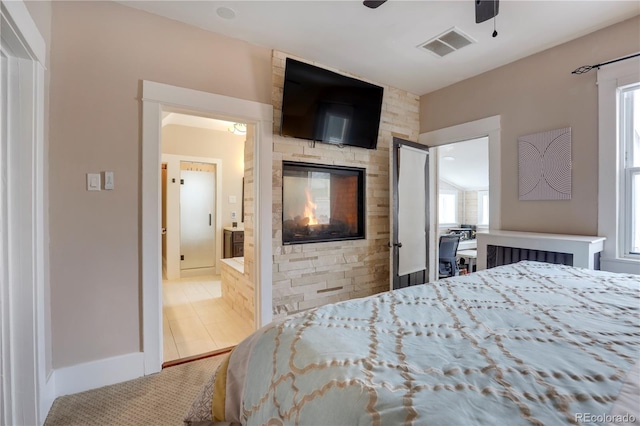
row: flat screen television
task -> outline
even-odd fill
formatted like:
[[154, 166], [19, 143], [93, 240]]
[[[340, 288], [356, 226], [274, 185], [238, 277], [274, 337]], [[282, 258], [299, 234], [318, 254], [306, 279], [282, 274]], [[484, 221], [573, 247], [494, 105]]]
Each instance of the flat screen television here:
[[370, 149], [376, 149], [381, 112], [383, 93], [382, 87], [292, 59], [287, 57], [286, 61], [282, 108], [281, 135], [334, 144], [355, 146]]

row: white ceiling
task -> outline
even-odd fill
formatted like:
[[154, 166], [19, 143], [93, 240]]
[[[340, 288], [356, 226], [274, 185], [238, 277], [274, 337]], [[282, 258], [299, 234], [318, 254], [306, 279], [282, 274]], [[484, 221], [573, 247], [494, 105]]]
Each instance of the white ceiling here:
[[[120, 3], [215, 32], [288, 53], [383, 84], [406, 90], [417, 95], [425, 94], [640, 14], [640, 0], [617, 1], [611, 0], [533, 1], [501, 0], [497, 21], [498, 37], [492, 38], [493, 20], [476, 25], [474, 0], [424, 1], [410, 1], [390, 0], [375, 10], [367, 8], [359, 0], [323, 1], [207, 1], [124, 1]], [[416, 47], [454, 26], [478, 42], [442, 58]], [[216, 12], [222, 7], [224, 12], [235, 15], [234, 19], [224, 19]], [[576, 67], [593, 64], [575, 63]]]
[[437, 147], [437, 151], [439, 164], [438, 168], [439, 178], [461, 189], [470, 190], [486, 190], [489, 186], [489, 180], [488, 137], [481, 138]]

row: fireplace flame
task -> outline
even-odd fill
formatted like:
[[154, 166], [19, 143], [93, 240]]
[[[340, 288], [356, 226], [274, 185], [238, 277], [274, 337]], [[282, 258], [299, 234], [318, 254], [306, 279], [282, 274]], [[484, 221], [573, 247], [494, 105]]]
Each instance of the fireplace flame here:
[[305, 189], [306, 199], [306, 203], [304, 209], [304, 217], [308, 218], [309, 222], [307, 223], [310, 225], [315, 225], [319, 223], [315, 215], [316, 207], [317, 209], [317, 204], [313, 202], [313, 198], [308, 187]]

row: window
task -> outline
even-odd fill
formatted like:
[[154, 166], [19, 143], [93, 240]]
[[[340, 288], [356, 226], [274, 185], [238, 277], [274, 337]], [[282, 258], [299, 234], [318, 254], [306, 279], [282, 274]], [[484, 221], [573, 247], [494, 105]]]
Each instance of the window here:
[[640, 84], [634, 84], [620, 89], [618, 114], [620, 127], [621, 162], [622, 166], [621, 181], [622, 194], [621, 199], [622, 233], [621, 238], [625, 255], [640, 255]]
[[478, 226], [489, 226], [489, 195], [488, 191], [478, 191], [478, 217], [477, 222]]
[[438, 217], [439, 225], [449, 225], [458, 223], [458, 196], [457, 191], [451, 190], [439, 190], [438, 211]]
[[597, 70], [598, 105], [598, 235], [606, 238], [600, 261], [602, 270], [637, 274], [640, 269], [640, 99], [640, 58], [634, 58], [608, 65]]

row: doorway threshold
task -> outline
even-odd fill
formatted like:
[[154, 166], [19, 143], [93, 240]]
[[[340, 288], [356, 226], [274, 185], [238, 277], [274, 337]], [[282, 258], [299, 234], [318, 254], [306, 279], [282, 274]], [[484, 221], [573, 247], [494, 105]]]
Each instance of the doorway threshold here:
[[236, 346], [231, 346], [229, 347], [223, 348], [205, 353], [187, 357], [173, 360], [162, 363], [162, 369], [171, 367], [207, 358], [216, 356], [231, 352]]

